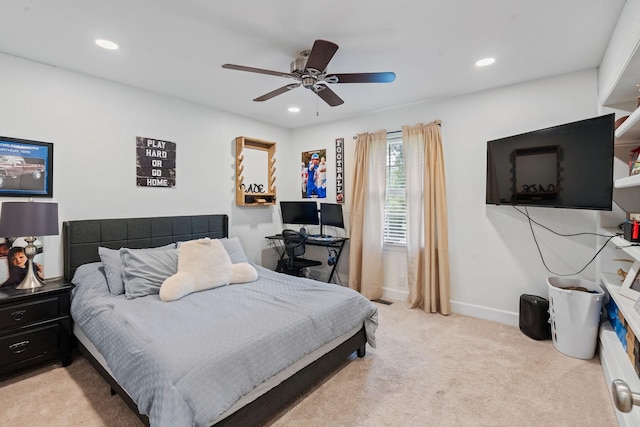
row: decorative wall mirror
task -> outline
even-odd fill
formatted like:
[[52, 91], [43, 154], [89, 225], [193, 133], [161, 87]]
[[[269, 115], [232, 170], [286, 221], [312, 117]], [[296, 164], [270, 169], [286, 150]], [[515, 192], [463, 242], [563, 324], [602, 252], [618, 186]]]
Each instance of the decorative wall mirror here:
[[276, 201], [275, 172], [275, 157], [276, 143], [248, 137], [241, 136], [236, 138], [236, 205], [243, 206], [252, 206], [275, 205]]

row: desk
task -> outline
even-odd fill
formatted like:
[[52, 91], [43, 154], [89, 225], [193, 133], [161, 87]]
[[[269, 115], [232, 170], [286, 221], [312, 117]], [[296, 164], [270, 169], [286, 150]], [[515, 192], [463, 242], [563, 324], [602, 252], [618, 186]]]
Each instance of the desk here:
[[[341, 254], [345, 245], [349, 238], [345, 237], [334, 237], [330, 239], [310, 236], [305, 240], [305, 245], [324, 247], [334, 249], [336, 254], [334, 263], [331, 270], [327, 283], [333, 282], [339, 262]], [[282, 234], [277, 234], [275, 235], [266, 236], [271, 246], [275, 248], [279, 255], [282, 260], [286, 253], [284, 246]]]

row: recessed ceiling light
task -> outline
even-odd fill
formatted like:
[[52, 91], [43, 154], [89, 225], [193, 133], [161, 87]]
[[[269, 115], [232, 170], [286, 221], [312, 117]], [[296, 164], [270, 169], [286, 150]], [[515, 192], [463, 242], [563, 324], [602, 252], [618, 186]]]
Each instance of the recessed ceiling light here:
[[109, 40], [101, 39], [97, 39], [95, 42], [97, 45], [103, 48], [110, 50], [116, 50], [120, 47], [117, 44]]
[[300, 108], [298, 107], [289, 107], [288, 110], [289, 112], [294, 113], [300, 112]]
[[475, 65], [479, 67], [487, 66], [493, 64], [495, 61], [495, 59], [490, 57], [486, 58], [484, 58], [477, 61]]

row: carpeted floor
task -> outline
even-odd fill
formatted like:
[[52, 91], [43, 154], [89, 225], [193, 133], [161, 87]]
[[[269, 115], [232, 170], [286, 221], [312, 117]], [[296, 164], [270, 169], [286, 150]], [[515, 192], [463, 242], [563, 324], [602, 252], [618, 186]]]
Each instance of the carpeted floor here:
[[[518, 328], [458, 315], [442, 316], [407, 309], [401, 302], [390, 305], [378, 304], [381, 322], [377, 333], [378, 349], [369, 349], [364, 359], [355, 358], [281, 414], [266, 423], [271, 427], [308, 426], [594, 426], [601, 427], [618, 426], [598, 359], [584, 360], [572, 358], [556, 351], [550, 341], [535, 341], [522, 334]], [[138, 426], [142, 425], [119, 397], [110, 395], [108, 386], [86, 360], [77, 354], [69, 368], [52, 365], [0, 382], [0, 425], [8, 427], [37, 426]]]

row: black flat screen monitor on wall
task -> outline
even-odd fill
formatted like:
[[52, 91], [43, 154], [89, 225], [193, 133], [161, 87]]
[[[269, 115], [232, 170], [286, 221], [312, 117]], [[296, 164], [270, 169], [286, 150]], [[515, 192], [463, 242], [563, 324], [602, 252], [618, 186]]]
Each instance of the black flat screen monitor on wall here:
[[324, 235], [324, 226], [331, 226], [340, 228], [344, 228], [343, 213], [341, 204], [321, 203], [320, 206], [320, 212], [321, 234]]
[[612, 210], [614, 142], [614, 114], [597, 117], [494, 140], [487, 142], [486, 204], [513, 205], [600, 210]]
[[281, 201], [280, 205], [282, 220], [283, 224], [312, 225], [318, 225], [319, 221], [317, 205], [315, 201]]

